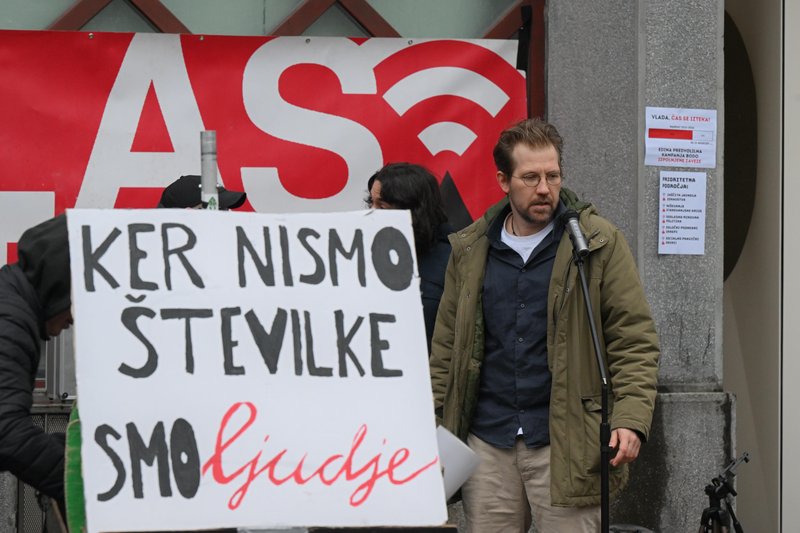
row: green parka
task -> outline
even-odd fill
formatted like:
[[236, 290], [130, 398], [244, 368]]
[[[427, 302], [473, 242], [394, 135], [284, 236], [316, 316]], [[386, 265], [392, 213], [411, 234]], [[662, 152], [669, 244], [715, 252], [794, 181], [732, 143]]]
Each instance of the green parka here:
[[[568, 234], [564, 232], [555, 257], [548, 294], [547, 350], [552, 382], [549, 425], [551, 445], [551, 497], [553, 505], [564, 506], [596, 505], [600, 503], [600, 463], [599, 438], [601, 382], [576, 268], [572, 261], [572, 247]], [[590, 295], [600, 343], [610, 376], [609, 418], [611, 429], [624, 428], [635, 430], [646, 438], [649, 432], [656, 394], [657, 368], [659, 353], [658, 339], [632, 254], [623, 236], [613, 224], [598, 215], [593, 206], [579, 201], [572, 191], [562, 188], [561, 199], [568, 208], [579, 212], [579, 221], [591, 251], [585, 261]], [[452, 248], [432, 343], [430, 366], [437, 421], [466, 441], [477, 400], [484, 349], [484, 329], [481, 295], [489, 244], [487, 231], [494, 218], [505, 211], [509, 201], [505, 198], [470, 226], [450, 236]], [[612, 499], [624, 487], [628, 477], [627, 465], [610, 469], [610, 492]]]

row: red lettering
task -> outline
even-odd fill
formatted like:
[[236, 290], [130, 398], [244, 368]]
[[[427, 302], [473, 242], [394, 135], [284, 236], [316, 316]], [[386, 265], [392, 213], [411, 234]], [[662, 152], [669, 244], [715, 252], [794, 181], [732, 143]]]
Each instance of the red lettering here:
[[[303, 477], [303, 470], [306, 465], [308, 454], [303, 454], [290, 474], [282, 478], [276, 477], [275, 470], [288, 451], [284, 449], [277, 452], [265, 463], [259, 466], [263, 450], [256, 453], [251, 460], [229, 474], [225, 473], [222, 465], [224, 454], [253, 424], [257, 416], [257, 407], [249, 402], [239, 402], [232, 405], [223, 417], [218, 431], [213, 455], [204, 463], [202, 470], [204, 476], [210, 469], [213, 480], [221, 485], [228, 485], [244, 475], [243, 481], [232, 494], [228, 502], [229, 509], [234, 510], [239, 507], [253, 482], [263, 474], [271, 484], [278, 486], [290, 481], [297, 485], [304, 485], [316, 479], [327, 487], [333, 485], [341, 479], [346, 482], [363, 480], [350, 495], [349, 504], [355, 508], [366, 502], [378, 481], [385, 476], [392, 485], [402, 485], [408, 483], [439, 462], [437, 457], [403, 477], [396, 471], [411, 457], [411, 452], [406, 448], [399, 448], [391, 455], [385, 468], [381, 468], [382, 452], [370, 457], [360, 468], [356, 455], [367, 436], [368, 429], [366, 424], [361, 425], [357, 430], [346, 456], [338, 453], [329, 456], [307, 477]], [[234, 430], [230, 438], [223, 437], [232, 430], [228, 427], [232, 417], [241, 409], [248, 409], [247, 418], [239, 428]], [[334, 462], [342, 461], [341, 466], [333, 474]], [[264, 439], [265, 444], [270, 439], [268, 434]]]

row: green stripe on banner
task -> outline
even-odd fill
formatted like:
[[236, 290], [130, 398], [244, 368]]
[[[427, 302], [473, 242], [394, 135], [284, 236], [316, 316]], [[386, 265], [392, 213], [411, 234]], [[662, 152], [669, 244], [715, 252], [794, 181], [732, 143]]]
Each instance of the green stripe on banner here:
[[67, 518], [67, 524], [70, 532], [77, 533], [83, 533], [86, 529], [85, 505], [83, 491], [83, 482], [81, 464], [81, 444], [80, 421], [78, 409], [76, 401], [71, 412], [66, 434], [65, 477], [65, 499]]

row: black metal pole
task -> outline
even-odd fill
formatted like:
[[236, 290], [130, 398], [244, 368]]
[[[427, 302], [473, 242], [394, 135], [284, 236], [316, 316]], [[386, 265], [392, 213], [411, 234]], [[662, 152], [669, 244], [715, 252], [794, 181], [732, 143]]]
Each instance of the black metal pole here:
[[609, 445], [611, 433], [608, 417], [608, 398], [609, 390], [607, 369], [603, 359], [598, 336], [584, 268], [584, 260], [579, 254], [573, 253], [574, 262], [578, 271], [593, 344], [601, 380], [601, 408], [600, 439], [601, 493], [601, 533], [609, 533], [609, 467], [611, 449]]

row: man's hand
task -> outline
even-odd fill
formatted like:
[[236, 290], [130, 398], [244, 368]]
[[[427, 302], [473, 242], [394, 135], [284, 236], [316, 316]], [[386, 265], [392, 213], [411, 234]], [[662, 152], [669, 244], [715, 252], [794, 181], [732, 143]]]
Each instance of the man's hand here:
[[617, 428], [612, 431], [609, 446], [612, 448], [617, 448], [617, 454], [610, 460], [610, 464], [615, 467], [624, 464], [633, 462], [638, 456], [640, 450], [641, 442], [636, 432], [625, 428]]

